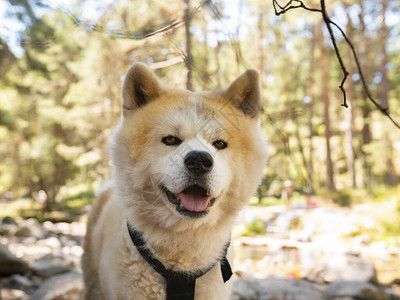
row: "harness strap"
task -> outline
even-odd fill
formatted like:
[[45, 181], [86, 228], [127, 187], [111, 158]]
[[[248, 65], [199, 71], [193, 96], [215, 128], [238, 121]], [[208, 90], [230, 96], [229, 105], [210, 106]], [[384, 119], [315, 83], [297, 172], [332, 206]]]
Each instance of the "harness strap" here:
[[[218, 261], [217, 261], [212, 265], [204, 269], [193, 271], [195, 272], [175, 271], [170, 269], [166, 269], [164, 265], [157, 259], [146, 245], [141, 233], [137, 231], [127, 222], [128, 231], [132, 241], [142, 257], [154, 270], [165, 278], [166, 282], [166, 300], [194, 300], [195, 283], [196, 279], [200, 277], [212, 269]], [[228, 248], [230, 244], [229, 240], [224, 247], [222, 259], [219, 260], [221, 267], [221, 271], [224, 282], [228, 281], [232, 275], [232, 271], [229, 262], [226, 257]]]

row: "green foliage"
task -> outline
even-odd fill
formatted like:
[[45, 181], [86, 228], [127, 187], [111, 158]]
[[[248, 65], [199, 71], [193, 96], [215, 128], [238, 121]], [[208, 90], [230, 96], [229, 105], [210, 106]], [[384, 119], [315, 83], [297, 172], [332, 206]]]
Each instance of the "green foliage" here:
[[[19, 57], [14, 56], [3, 38], [0, 43], [0, 195], [10, 191], [13, 200], [26, 196], [33, 198], [39, 190], [44, 190], [48, 197], [48, 211], [59, 207], [71, 213], [77, 213], [94, 198], [91, 193], [81, 194], [95, 189], [109, 174], [109, 167], [107, 142], [120, 114], [120, 93], [123, 76], [130, 65], [136, 61], [162, 63], [181, 56], [184, 51], [185, 33], [182, 25], [164, 35], [157, 35], [140, 40], [119, 37], [127, 32], [142, 32], [144, 36], [181, 18], [183, 9], [180, 1], [118, 1], [104, 9], [99, 8], [95, 31], [85, 24], [79, 25], [65, 9], [38, 8], [39, 4], [34, 1], [13, 1], [9, 3], [19, 8], [7, 10], [6, 17], [15, 22], [21, 21], [24, 29], [16, 34], [23, 43], [23, 54]], [[334, 177], [339, 191], [326, 191], [326, 142], [320, 66], [323, 59], [319, 49], [325, 41], [318, 41], [318, 14], [295, 13], [274, 18], [272, 6], [260, 1], [244, 1], [241, 19], [226, 16], [228, 2], [213, 1], [222, 13], [218, 19], [210, 9], [195, 9], [191, 23], [194, 90], [222, 88], [241, 72], [250, 67], [258, 68], [261, 76], [264, 104], [263, 129], [269, 141], [270, 156], [259, 193], [261, 200], [251, 198], [250, 205], [282, 205], [281, 196], [283, 182], [288, 179], [293, 180], [296, 192], [291, 201], [295, 204], [305, 203], [303, 194], [311, 190], [344, 206], [369, 200], [383, 188], [396, 183], [400, 177], [400, 131], [393, 130], [386, 118], [375, 112], [371, 112], [372, 106], [366, 102], [359, 80], [354, 80], [352, 107], [354, 116], [352, 146], [354, 150], [357, 189], [353, 189], [345, 148], [346, 112], [340, 105], [342, 97], [336, 88], [343, 78], [333, 51], [328, 51], [326, 64], [329, 80], [331, 142]], [[363, 46], [367, 51], [359, 55], [373, 95], [381, 95], [381, 88], [371, 76], [382, 71], [381, 61], [382, 41], [377, 27], [364, 32], [359, 19], [354, 24], [354, 43], [358, 52]], [[393, 27], [389, 28], [388, 54], [390, 62], [387, 67], [390, 111], [394, 116], [399, 115], [400, 75], [396, 66], [400, 65], [399, 37]], [[155, 69], [155, 73], [165, 82], [181, 88], [185, 87], [186, 65], [182, 62]], [[77, 4], [69, 3], [67, 8], [82, 21]], [[307, 167], [308, 162], [313, 162], [312, 178], [313, 186], [309, 182]], [[379, 10], [362, 12], [368, 17], [378, 19]], [[357, 2], [347, 8], [354, 11], [362, 9], [361, 3]], [[333, 15], [337, 8], [332, 3]], [[338, 40], [344, 50], [343, 40]]]
[[373, 202], [369, 202], [370, 208], [367, 213], [369, 219], [376, 220], [374, 225], [367, 228], [360, 228], [361, 233], [366, 233], [370, 236], [372, 241], [380, 241], [384, 240], [390, 244], [396, 244], [400, 247], [400, 241], [398, 238], [400, 234], [400, 187], [391, 188], [383, 187], [383, 186], [379, 188], [378, 187], [376, 195], [373, 200]]
[[247, 236], [258, 235], [265, 235], [266, 232], [265, 227], [265, 226], [262, 221], [258, 220], [255, 220], [255, 221], [247, 225], [246, 226], [246, 231], [245, 235]]
[[31, 199], [18, 199], [8, 203], [0, 203], [0, 218], [5, 218], [3, 217], [9, 216], [15, 218], [21, 216], [22, 211], [35, 211], [37, 210], [41, 207], [38, 203]]
[[261, 221], [257, 219], [252, 222], [235, 226], [233, 230], [232, 235], [235, 237], [241, 236], [245, 236], [249, 237], [257, 235], [265, 235], [266, 231], [265, 226], [262, 221]]
[[90, 191], [86, 191], [88, 192], [83, 192], [77, 195], [68, 197], [65, 198], [61, 201], [60, 206], [62, 210], [71, 214], [76, 215], [81, 214], [86, 206], [90, 204], [94, 201], [95, 197], [94, 193]]
[[351, 205], [352, 204], [352, 200], [351, 195], [348, 191], [343, 190], [339, 190], [339, 191], [332, 192], [332, 196], [334, 203], [338, 204], [339, 206], [343, 206], [347, 207]]
[[15, 123], [11, 115], [8, 111], [0, 109], [0, 126], [3, 126], [12, 131], [15, 130]]
[[263, 197], [260, 202], [258, 198], [256, 197], [252, 197], [249, 202], [249, 205], [254, 206], [271, 206], [278, 205], [282, 204], [282, 200], [279, 198], [270, 196], [268, 197]]

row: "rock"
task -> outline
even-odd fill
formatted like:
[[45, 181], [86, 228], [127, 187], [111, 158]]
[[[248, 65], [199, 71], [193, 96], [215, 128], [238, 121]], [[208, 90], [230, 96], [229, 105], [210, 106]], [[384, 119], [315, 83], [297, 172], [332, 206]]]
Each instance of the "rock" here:
[[28, 300], [29, 298], [28, 294], [21, 290], [15, 289], [2, 289], [1, 291], [0, 289], [1, 296], [0, 294], [0, 299], [9, 300]]
[[41, 226], [36, 219], [31, 218], [23, 222], [22, 226], [15, 232], [15, 236], [18, 237], [34, 237], [37, 239], [43, 239], [45, 236], [45, 232], [42, 228]]
[[52, 249], [57, 249], [61, 247], [61, 244], [58, 238], [54, 237], [49, 237], [49, 238], [41, 240], [37, 242], [37, 245], [46, 246]]
[[349, 281], [339, 281], [327, 285], [325, 290], [325, 294], [328, 300], [336, 300], [351, 299], [374, 300], [383, 300], [387, 299], [386, 294], [382, 291], [376, 286], [372, 284], [367, 282]]
[[32, 236], [32, 232], [29, 227], [25, 226], [20, 227], [15, 233], [15, 236], [18, 237], [30, 237]]
[[304, 280], [289, 280], [273, 278], [264, 279], [246, 278], [241, 278], [234, 282], [231, 300], [284, 300], [288, 299], [293, 300], [325, 300], [323, 293], [311, 283]]
[[327, 283], [339, 281], [347, 281], [370, 282], [376, 284], [378, 283], [376, 269], [372, 263], [359, 257], [348, 255], [337, 255], [328, 258], [325, 262], [314, 267], [307, 276], [307, 280], [319, 283]]
[[7, 247], [1, 244], [0, 245], [0, 276], [7, 276], [15, 274], [23, 274], [28, 271], [29, 267], [28, 263], [23, 260], [24, 259], [18, 258], [9, 251]]
[[69, 273], [55, 276], [44, 281], [37, 291], [31, 296], [30, 300], [59, 300], [63, 299], [74, 300], [78, 300], [82, 298], [83, 290], [83, 282], [82, 277], [80, 274], [73, 272]]
[[397, 278], [393, 280], [390, 284], [391, 285], [399, 285], [400, 287], [400, 278]]
[[400, 290], [395, 288], [391, 288], [386, 286], [384, 286], [382, 287], [386, 295], [386, 299], [395, 300], [400, 300]]
[[3, 224], [12, 225], [17, 225], [16, 221], [14, 220], [15, 219], [9, 216], [5, 216], [7, 217], [3, 218], [2, 222]]
[[231, 300], [242, 300], [253, 299], [257, 299], [257, 284], [258, 284], [255, 280], [245, 279], [239, 279], [233, 282], [233, 283]]
[[32, 285], [32, 283], [27, 277], [19, 275], [20, 274], [14, 274], [14, 275], [7, 277], [1, 281], [1, 285], [9, 289], [17, 289], [24, 290], [29, 289]]
[[80, 245], [81, 244], [76, 241], [75, 237], [71, 236], [67, 236], [63, 235], [64, 236], [60, 236], [59, 240], [61, 243], [63, 247], [71, 247], [76, 245]]
[[69, 272], [71, 269], [71, 267], [67, 265], [57, 261], [51, 260], [46, 258], [42, 258], [33, 263], [31, 267], [33, 273], [41, 277], [46, 278], [59, 274]]
[[9, 224], [0, 224], [0, 236], [11, 236], [15, 233], [17, 229], [17, 225]]

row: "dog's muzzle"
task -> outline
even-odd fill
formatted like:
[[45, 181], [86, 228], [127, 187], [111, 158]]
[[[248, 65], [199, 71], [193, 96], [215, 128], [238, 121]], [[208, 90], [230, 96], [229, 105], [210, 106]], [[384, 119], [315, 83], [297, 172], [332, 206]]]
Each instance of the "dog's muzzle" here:
[[176, 194], [173, 193], [164, 186], [161, 187], [162, 192], [163, 191], [170, 203], [176, 205], [176, 211], [182, 215], [188, 217], [193, 218], [197, 218], [204, 217], [208, 212], [208, 208], [212, 206], [215, 202], [215, 198], [211, 197], [207, 190], [199, 185], [195, 184], [190, 186], [186, 188], [181, 192]]

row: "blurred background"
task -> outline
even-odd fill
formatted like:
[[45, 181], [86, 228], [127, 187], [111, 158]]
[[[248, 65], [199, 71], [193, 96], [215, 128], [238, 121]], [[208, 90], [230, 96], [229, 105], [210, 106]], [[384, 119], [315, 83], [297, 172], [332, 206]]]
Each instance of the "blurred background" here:
[[[85, 229], [84, 223], [96, 190], [110, 175], [107, 143], [120, 115], [120, 92], [125, 72], [132, 63], [139, 61], [148, 64], [165, 83], [195, 91], [223, 88], [239, 74], [249, 68], [257, 68], [261, 75], [264, 102], [263, 125], [269, 144], [270, 155], [259, 190], [239, 217], [233, 233], [236, 252], [235, 273], [245, 288], [236, 290], [237, 299], [254, 299], [244, 290], [255, 290], [266, 295], [267, 291], [283, 284], [282, 290], [293, 290], [294, 298], [309, 288], [311, 295], [300, 299], [326, 299], [318, 296], [335, 298], [339, 288], [333, 284], [359, 284], [349, 290], [369, 288], [371, 294], [344, 295], [356, 299], [398, 299], [400, 279], [400, 130], [368, 98], [350, 48], [337, 28], [333, 29], [342, 58], [349, 75], [345, 84], [348, 108], [342, 106], [343, 96], [339, 88], [343, 75], [329, 35], [320, 13], [297, 8], [276, 17], [272, 1], [255, 0], [211, 1], [182, 0], [178, 1], [11, 0], [0, 2], [0, 218], [0, 241], [5, 252], [23, 267], [17, 271], [0, 271], [0, 299], [23, 299], [39, 291], [45, 281], [60, 273], [78, 279], [81, 238]], [[400, 123], [400, 2], [396, 0], [338, 0], [327, 3], [326, 11], [333, 21], [343, 30], [354, 47], [371, 95], [383, 109], [387, 109], [394, 120]], [[319, 1], [304, 1], [307, 7], [321, 9]], [[39, 273], [48, 265], [54, 268], [48, 274]], [[271, 275], [275, 276], [273, 281], [261, 281]], [[295, 7], [303, 2], [293, 1]]]

